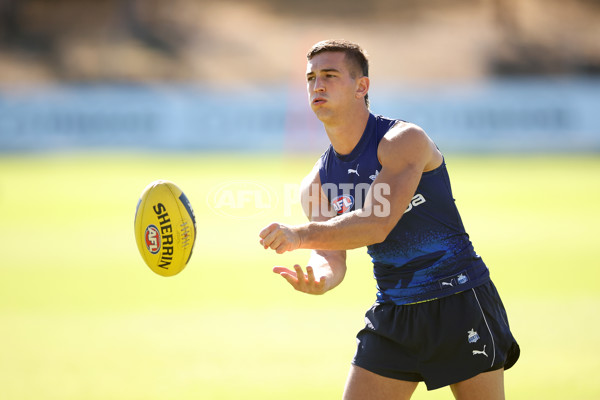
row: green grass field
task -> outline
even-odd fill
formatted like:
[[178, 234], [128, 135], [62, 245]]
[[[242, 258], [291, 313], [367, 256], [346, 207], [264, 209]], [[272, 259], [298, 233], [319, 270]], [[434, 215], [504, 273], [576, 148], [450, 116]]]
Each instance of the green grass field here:
[[[368, 257], [363, 250], [350, 251], [347, 279], [339, 288], [321, 297], [296, 293], [270, 268], [305, 261], [309, 253], [302, 251], [277, 256], [258, 245], [258, 231], [273, 220], [290, 223], [304, 221], [297, 203], [290, 214], [287, 184], [296, 184], [312, 166], [316, 156], [229, 156], [198, 154], [101, 154], [0, 156], [0, 340], [0, 398], [9, 400], [72, 399], [145, 399], [340, 399], [355, 344], [354, 336], [363, 323], [363, 313], [374, 301], [375, 291]], [[474, 157], [447, 155], [455, 197], [477, 251], [486, 261], [507, 308], [510, 323], [523, 351], [519, 363], [505, 374], [508, 399], [600, 399], [600, 338], [600, 259], [597, 252], [600, 245], [600, 159], [597, 155], [549, 156], [496, 156]], [[183, 273], [171, 278], [158, 277], [143, 264], [133, 238], [133, 218], [138, 197], [148, 182], [161, 178], [173, 180], [185, 191], [195, 210], [199, 227], [194, 255]], [[252, 203], [238, 210], [214, 207], [214, 193], [222, 184], [260, 186], [270, 198], [270, 210]], [[421, 384], [413, 399], [452, 399], [448, 388], [427, 392]]]

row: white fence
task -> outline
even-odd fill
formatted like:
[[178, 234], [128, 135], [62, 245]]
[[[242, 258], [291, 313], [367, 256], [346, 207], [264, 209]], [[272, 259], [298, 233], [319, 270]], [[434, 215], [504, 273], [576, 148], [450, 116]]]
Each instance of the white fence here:
[[[263, 88], [259, 91], [217, 92], [198, 86], [63, 86], [24, 88], [0, 87], [0, 152], [103, 148], [180, 150], [322, 151], [327, 142], [324, 131], [310, 110], [303, 91], [280, 87]], [[371, 108], [376, 113], [417, 123], [423, 127], [444, 151], [499, 151], [503, 152], [548, 151], [600, 151], [600, 80], [531, 80], [519, 79], [475, 84], [417, 87], [406, 85], [396, 85], [370, 90]]]

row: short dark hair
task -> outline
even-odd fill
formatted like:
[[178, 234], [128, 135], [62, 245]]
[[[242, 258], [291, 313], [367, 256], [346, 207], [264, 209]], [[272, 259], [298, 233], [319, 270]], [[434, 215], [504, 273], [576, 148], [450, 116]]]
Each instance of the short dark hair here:
[[[316, 55], [325, 52], [340, 52], [344, 53], [346, 58], [350, 63], [350, 72], [352, 77], [355, 78], [357, 73], [362, 73], [362, 76], [369, 77], [369, 62], [366, 53], [358, 44], [342, 39], [333, 39], [331, 40], [324, 40], [313, 45], [307, 54], [307, 59], [310, 60]], [[368, 93], [365, 97], [365, 102], [369, 107]]]

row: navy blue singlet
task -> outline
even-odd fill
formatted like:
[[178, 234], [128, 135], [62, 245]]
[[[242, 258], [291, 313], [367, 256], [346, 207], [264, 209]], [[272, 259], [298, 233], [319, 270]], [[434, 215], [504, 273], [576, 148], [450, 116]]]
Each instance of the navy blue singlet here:
[[[392, 302], [399, 305], [431, 300], [460, 292], [480, 285], [489, 281], [489, 271], [481, 258], [476, 254], [467, 234], [453, 199], [448, 173], [444, 162], [434, 170], [423, 173], [414, 197], [402, 217], [383, 242], [367, 246], [374, 265], [374, 274], [377, 284], [377, 303]], [[333, 207], [340, 214], [362, 208], [362, 202], [368, 189], [377, 176], [382, 167], [378, 160], [377, 151], [379, 143], [383, 137], [398, 121], [371, 114], [362, 137], [350, 154], [344, 155], [337, 154], [331, 145], [319, 159], [319, 170], [322, 187]]]

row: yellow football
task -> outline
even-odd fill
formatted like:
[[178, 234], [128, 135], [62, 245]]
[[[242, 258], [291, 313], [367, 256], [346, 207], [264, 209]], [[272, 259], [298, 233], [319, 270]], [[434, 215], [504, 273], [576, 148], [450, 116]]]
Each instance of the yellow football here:
[[195, 216], [189, 201], [179, 187], [172, 182], [164, 180], [158, 180], [149, 184], [142, 193], [136, 208], [134, 227], [137, 246], [142, 258], [152, 271], [164, 277], [176, 275], [184, 269], [190, 259], [196, 238], [196, 227]]

